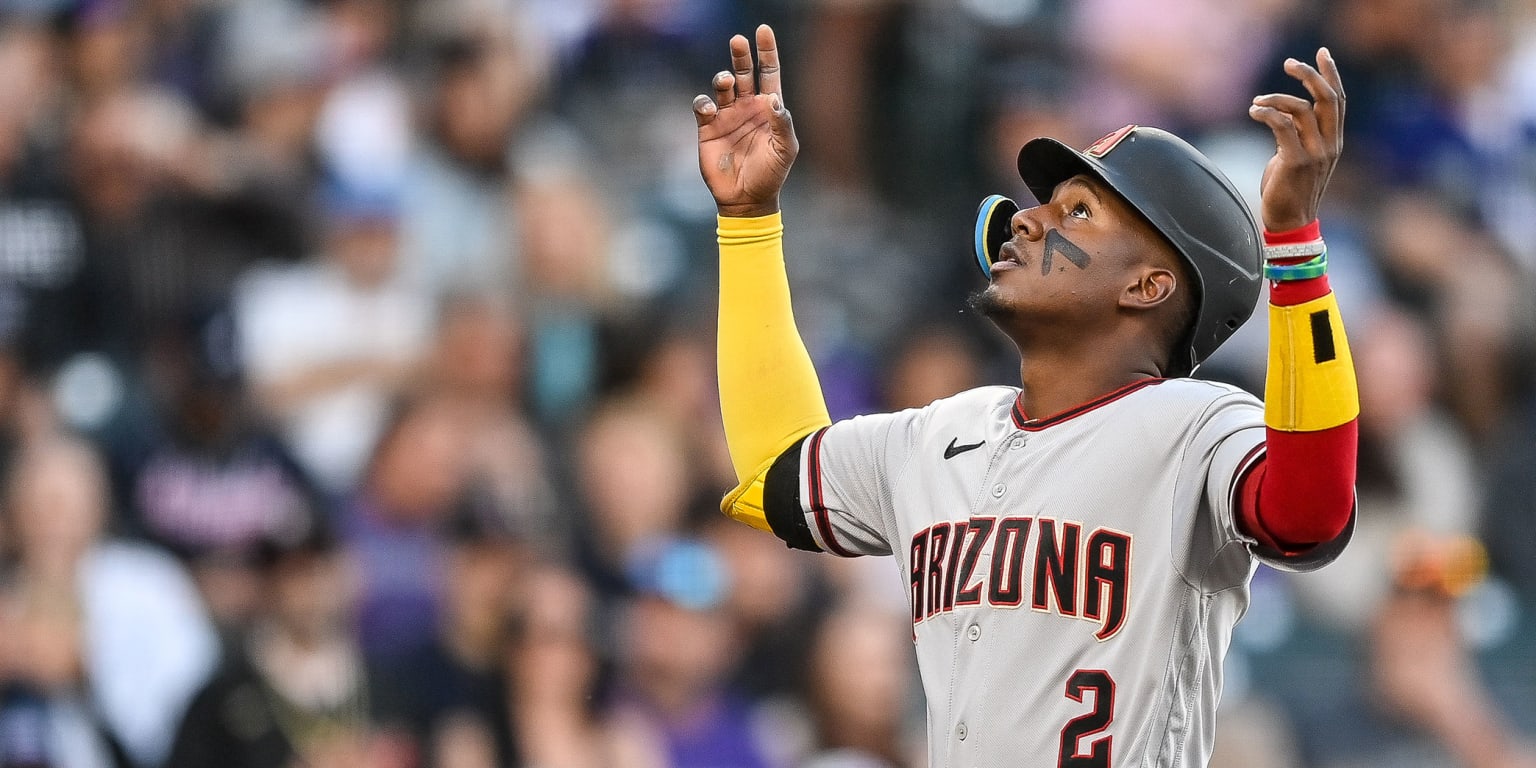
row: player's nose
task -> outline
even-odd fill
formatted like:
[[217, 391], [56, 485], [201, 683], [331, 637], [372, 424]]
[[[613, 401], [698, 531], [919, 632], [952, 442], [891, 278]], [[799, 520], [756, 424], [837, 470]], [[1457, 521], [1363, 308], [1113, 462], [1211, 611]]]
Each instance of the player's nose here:
[[1046, 213], [1045, 206], [1037, 206], [1032, 208], [1022, 209], [1013, 215], [1011, 220], [1012, 232], [1015, 237], [1022, 236], [1029, 240], [1039, 240], [1047, 230], [1043, 217]]

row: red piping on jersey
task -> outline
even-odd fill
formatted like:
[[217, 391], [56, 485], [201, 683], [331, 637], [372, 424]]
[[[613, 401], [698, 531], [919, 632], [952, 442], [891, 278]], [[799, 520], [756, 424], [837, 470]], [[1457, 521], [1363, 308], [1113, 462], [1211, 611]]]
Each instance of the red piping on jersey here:
[[1027, 418], [1022, 403], [1023, 391], [1017, 396], [1012, 409], [1012, 416], [1015, 426], [1019, 429], [1032, 432], [1041, 430], [1058, 423], [1069, 420], [1122, 398], [1144, 387], [1165, 382], [1164, 378], [1151, 377], [1133, 382], [1087, 402], [1041, 419], [1031, 420]]
[[814, 515], [818, 529], [828, 550], [834, 554], [844, 557], [855, 557], [856, 555], [842, 547], [837, 541], [829, 517], [829, 511], [824, 503], [820, 462], [821, 440], [829, 427], [823, 427], [814, 434], [810, 441], [808, 463], [808, 483], [810, 494], [811, 509]]
[[1267, 443], [1260, 443], [1252, 448], [1238, 464], [1239, 470], [1238, 478], [1234, 485], [1234, 489], [1242, 484], [1262, 459], [1261, 455], [1267, 450]]
[[1254, 474], [1264, 463], [1267, 443], [1261, 443], [1250, 450], [1239, 463], [1239, 472], [1232, 485], [1229, 500], [1235, 522], [1240, 531], [1254, 538], [1263, 546], [1291, 555], [1298, 552], [1285, 552], [1283, 547], [1263, 525], [1257, 514], [1259, 484], [1253, 480]]

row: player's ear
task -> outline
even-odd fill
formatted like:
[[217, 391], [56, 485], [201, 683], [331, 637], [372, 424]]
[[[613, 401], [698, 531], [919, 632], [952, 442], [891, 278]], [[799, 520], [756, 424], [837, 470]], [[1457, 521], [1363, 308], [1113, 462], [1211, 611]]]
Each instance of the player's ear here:
[[1152, 265], [1148, 265], [1132, 274], [1133, 281], [1126, 286], [1119, 299], [1119, 305], [1123, 308], [1134, 310], [1150, 310], [1171, 299], [1178, 289], [1178, 276], [1170, 269]]

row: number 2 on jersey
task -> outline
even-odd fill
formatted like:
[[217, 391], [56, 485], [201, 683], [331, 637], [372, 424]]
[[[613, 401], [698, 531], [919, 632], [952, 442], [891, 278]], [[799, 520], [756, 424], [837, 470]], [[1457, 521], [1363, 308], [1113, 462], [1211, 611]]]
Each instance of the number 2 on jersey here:
[[1067, 722], [1060, 733], [1059, 768], [1111, 768], [1112, 735], [1083, 744], [1085, 738], [1101, 733], [1113, 722], [1114, 712], [1115, 682], [1106, 671], [1080, 669], [1073, 673], [1066, 683], [1066, 697], [1083, 703], [1085, 691], [1093, 694], [1093, 710]]

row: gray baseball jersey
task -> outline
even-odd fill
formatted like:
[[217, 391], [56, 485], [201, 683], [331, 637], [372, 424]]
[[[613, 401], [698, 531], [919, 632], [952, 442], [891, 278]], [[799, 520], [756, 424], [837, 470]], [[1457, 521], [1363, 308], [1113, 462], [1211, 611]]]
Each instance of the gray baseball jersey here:
[[1260, 559], [1294, 571], [1320, 566], [1338, 555], [1353, 529], [1297, 558], [1266, 550], [1236, 528], [1232, 498], [1239, 479], [1261, 458], [1265, 439], [1262, 403], [1240, 389], [1193, 379], [1151, 380], [1133, 384], [1046, 420], [1027, 419], [1015, 387], [981, 387], [915, 410], [853, 418], [814, 433], [781, 457], [769, 474], [765, 504], [774, 531], [792, 545], [847, 556], [893, 554], [909, 590], [914, 639], [927, 701], [931, 768], [1205, 766], [1211, 751], [1224, 656], [1235, 624], [1247, 607], [1249, 581]]

